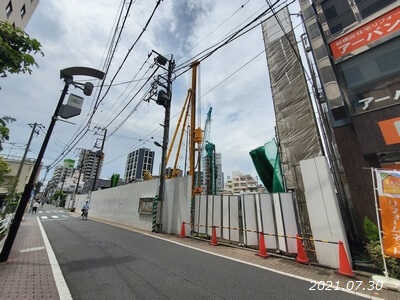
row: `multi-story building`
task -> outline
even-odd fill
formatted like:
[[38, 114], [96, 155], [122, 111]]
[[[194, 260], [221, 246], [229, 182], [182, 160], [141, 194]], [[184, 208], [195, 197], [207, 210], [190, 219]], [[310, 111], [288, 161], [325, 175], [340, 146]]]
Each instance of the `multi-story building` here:
[[220, 153], [215, 153], [216, 172], [217, 176], [216, 179], [216, 188], [217, 194], [221, 193], [223, 191], [224, 187], [224, 174], [222, 171], [222, 154]]
[[65, 159], [63, 165], [56, 166], [51, 180], [54, 185], [56, 186], [60, 183], [67, 178], [71, 177], [74, 171], [74, 165], [75, 161], [70, 159]]
[[258, 192], [257, 182], [252, 176], [248, 174], [244, 174], [239, 171], [235, 171], [233, 172], [232, 173], [232, 177], [228, 176], [227, 181], [225, 185], [225, 191], [233, 194], [254, 193]]
[[[26, 159], [21, 166], [21, 159], [11, 158], [3, 158], [6, 163], [11, 170], [12, 171], [4, 175], [4, 182], [0, 186], [0, 201], [6, 197], [13, 182], [18, 174], [20, 169], [20, 173], [18, 183], [16, 187], [15, 193], [22, 193], [26, 184], [29, 180], [31, 174], [36, 160], [30, 159]], [[40, 174], [40, 169], [39, 171], [37, 174]]]
[[147, 148], [141, 148], [128, 154], [126, 163], [125, 172], [125, 182], [130, 182], [136, 180], [143, 180], [145, 171], [146, 171], [152, 174], [153, 170], [153, 164], [154, 160], [155, 152]]
[[336, 142], [337, 156], [342, 165], [343, 171], [341, 175], [347, 196], [346, 205], [349, 210], [353, 229], [360, 235], [362, 231], [363, 220], [365, 216], [374, 221], [376, 217], [373, 183], [370, 168], [385, 168], [398, 169], [400, 162], [400, 7], [400, 1], [392, 0], [320, 0], [316, 1], [299, 0], [310, 47], [320, 81], [322, 95], [319, 99], [326, 111], [328, 121]]
[[25, 28], [37, 6], [39, 4], [39, 0], [3, 0], [0, 4], [0, 21], [6, 21], [12, 24], [16, 27], [23, 29]]
[[[214, 156], [212, 160], [209, 156], [205, 156], [202, 161], [203, 166], [201, 174], [202, 188], [202, 193], [207, 194], [212, 188], [207, 185], [211, 183], [211, 177], [215, 175], [215, 184], [214, 188], [216, 195], [222, 192], [224, 188], [224, 181], [222, 169], [222, 153], [213, 153]], [[211, 169], [211, 164], [213, 163], [212, 172]]]
[[[87, 149], [82, 149], [79, 158], [79, 163], [77, 167], [81, 170], [81, 180], [85, 182], [89, 181], [89, 180], [94, 178], [96, 175], [96, 171], [99, 175], [102, 167], [102, 160], [100, 160], [100, 166], [99, 163], [99, 152], [97, 152]], [[96, 168], [100, 168], [98, 173]]]

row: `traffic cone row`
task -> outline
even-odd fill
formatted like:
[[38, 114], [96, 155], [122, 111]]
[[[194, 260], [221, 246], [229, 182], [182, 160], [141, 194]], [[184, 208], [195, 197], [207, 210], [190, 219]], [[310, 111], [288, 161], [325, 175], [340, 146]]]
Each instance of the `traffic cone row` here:
[[[339, 268], [337, 271], [338, 274], [343, 275], [350, 277], [354, 277], [356, 276], [351, 267], [348, 258], [342, 241], [338, 241], [339, 249]], [[301, 239], [298, 234], [296, 235], [297, 243], [297, 254], [296, 261], [303, 264], [310, 264], [310, 260], [308, 258]], [[265, 258], [269, 256], [266, 250], [264, 234], [262, 231], [259, 235], [259, 252], [255, 255]], [[218, 245], [218, 242], [216, 232], [216, 228], [214, 225], [212, 228], [212, 236], [211, 241], [209, 244], [214, 246]], [[183, 222], [180, 237], [186, 237], [185, 230], [185, 222]]]

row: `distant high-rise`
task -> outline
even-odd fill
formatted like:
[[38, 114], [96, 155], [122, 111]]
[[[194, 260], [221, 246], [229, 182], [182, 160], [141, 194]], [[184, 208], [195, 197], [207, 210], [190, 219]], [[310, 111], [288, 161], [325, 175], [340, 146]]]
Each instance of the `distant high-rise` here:
[[[211, 176], [215, 176], [215, 192], [218, 194], [224, 190], [224, 181], [222, 169], [222, 154], [220, 153], [215, 153], [213, 154], [214, 158], [213, 160], [215, 163], [213, 167], [212, 166], [213, 171], [211, 171], [210, 162], [210, 157], [204, 157], [202, 161], [203, 167], [203, 171], [201, 174], [202, 185], [202, 189], [204, 194], [206, 194], [212, 189], [207, 185], [211, 183]], [[210, 174], [213, 173], [213, 175]]]
[[39, 3], [39, 0], [5, 0], [0, 2], [0, 21], [6, 21], [12, 24], [16, 27], [20, 28], [24, 30], [32, 15], [36, 8]]
[[141, 148], [128, 154], [126, 163], [125, 172], [125, 182], [129, 182], [133, 180], [144, 180], [144, 172], [147, 171], [152, 175], [155, 152], [147, 148]]
[[220, 153], [215, 153], [216, 169], [216, 175], [217, 173], [216, 182], [216, 192], [219, 193], [223, 191], [224, 189], [224, 175], [222, 171], [222, 154]]
[[53, 175], [51, 181], [50, 179], [51, 185], [56, 186], [60, 183], [64, 181], [66, 179], [71, 177], [73, 173], [74, 169], [74, 165], [75, 161], [70, 159], [65, 159], [63, 165], [59, 165], [55, 167]]
[[82, 174], [81, 175], [81, 179], [85, 182], [89, 181], [89, 180], [94, 178], [96, 171], [97, 167], [99, 167], [99, 172], [101, 169], [102, 165], [98, 166], [98, 162], [99, 158], [97, 157], [96, 152], [86, 149], [82, 149], [80, 155], [78, 168], [81, 169]]

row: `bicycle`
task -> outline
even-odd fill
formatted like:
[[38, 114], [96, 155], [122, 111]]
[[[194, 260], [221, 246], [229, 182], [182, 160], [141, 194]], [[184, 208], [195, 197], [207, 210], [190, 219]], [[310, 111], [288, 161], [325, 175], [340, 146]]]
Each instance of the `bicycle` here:
[[88, 218], [88, 210], [84, 209], [82, 209], [81, 219], [83, 220], [87, 220]]

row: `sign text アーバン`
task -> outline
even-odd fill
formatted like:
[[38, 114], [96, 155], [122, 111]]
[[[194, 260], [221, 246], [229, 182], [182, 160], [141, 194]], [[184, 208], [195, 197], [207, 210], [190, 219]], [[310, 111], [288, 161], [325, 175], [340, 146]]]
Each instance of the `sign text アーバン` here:
[[400, 7], [399, 7], [385, 14], [353, 31], [341, 37], [329, 44], [332, 52], [333, 57], [336, 59], [341, 57], [353, 51], [371, 43], [396, 31], [400, 29]]

